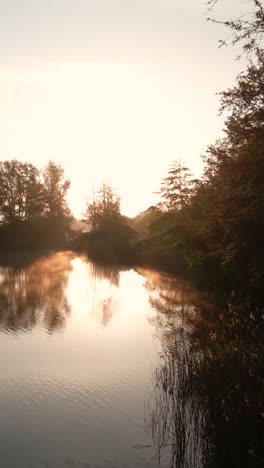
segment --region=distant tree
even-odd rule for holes
[[[17,182],[18,176],[18,169],[19,163],[15,160],[11,161],[5,161],[0,163],[0,203],[2,219],[5,221],[11,221],[15,220],[17,216],[18,206],[17,204],[18,198]]]
[[[120,205],[120,197],[116,194],[111,186],[107,183],[103,183],[102,185],[94,196],[91,202],[87,203],[87,207],[85,215],[86,220],[90,223],[93,231],[97,231],[105,229],[113,223],[113,221],[119,220],[121,218]]]
[[[79,245],[87,251],[91,258],[112,262],[128,262],[135,257],[136,252],[134,243],[136,235],[134,229],[130,226],[126,217],[121,215],[120,206],[120,197],[108,183],[103,183],[97,192],[93,195],[93,199],[87,203],[85,218],[91,228],[91,232],[84,234]]]
[[[22,194],[24,192],[23,196],[24,208],[24,220],[27,220],[35,216],[42,216],[44,211],[43,187],[42,182],[40,178],[40,173],[38,169],[30,163],[22,163],[21,168],[22,179],[21,190]]]
[[[50,160],[46,166],[43,171],[43,183],[44,205],[44,212],[46,216],[57,217],[70,217],[70,210],[67,203],[66,198],[67,193],[70,187],[70,181],[65,179],[64,174],[64,170],[61,165],[54,162]]]
[[[149,229],[153,222],[160,217],[160,210],[155,206],[150,206],[148,209],[143,212],[139,213],[136,217],[132,218],[129,218],[128,221],[129,225],[137,232],[142,235],[145,234],[145,235],[149,233]]]
[[[25,164],[14,159],[10,161],[5,161],[0,163],[0,211],[3,222],[11,222],[17,220],[24,221],[35,215],[42,215],[43,211],[43,194],[39,171],[33,164],[26,162]]]
[[[98,203],[94,197],[93,196],[93,200],[91,202],[87,202],[86,211],[84,214],[84,220],[87,221],[89,225],[90,225],[93,232],[97,231],[98,228],[100,223],[99,222],[99,208]]]
[[[161,197],[161,201],[159,205],[162,209],[171,210],[180,210],[188,204],[192,193],[193,183],[190,172],[188,168],[184,166],[181,160],[175,161],[170,165],[167,177],[162,180],[160,191],[158,193]]]

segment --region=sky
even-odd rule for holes
[[[235,60],[236,52],[233,48],[218,48],[218,41],[229,34],[224,28],[206,21],[206,0],[0,0],[0,160],[15,158],[31,162],[41,168],[51,159],[63,165],[67,176],[71,181],[69,203],[75,217],[81,217],[85,210],[85,202],[102,181],[108,181],[121,195],[123,213],[132,217],[157,201],[155,193],[172,160],[182,158],[197,178],[202,172],[201,155],[205,153],[207,146],[220,136],[224,120],[218,116],[219,98],[216,93],[233,85],[236,75],[241,69],[241,63]],[[248,0],[220,0],[214,13],[217,18],[224,19],[237,16],[248,9]]]

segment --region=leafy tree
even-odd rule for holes
[[[170,165],[167,177],[162,180],[161,187],[159,193],[161,197],[161,201],[159,206],[163,209],[170,210],[180,210],[186,206],[189,202],[192,193],[193,183],[190,172],[188,168],[184,166],[181,160],[175,161]]]
[[[65,217],[65,218],[70,216],[70,210],[67,203],[66,199],[67,193],[70,187],[70,181],[65,179],[64,174],[64,170],[61,165],[57,164],[50,160],[47,165],[44,169],[43,174],[43,182],[44,204],[44,212],[46,216],[57,217]]]
[[[83,234],[77,245],[83,250],[84,248],[92,258],[99,259],[111,262],[125,263],[130,262],[135,259],[136,254],[134,241],[135,241],[135,230],[130,226],[126,217],[122,216],[120,209],[120,198],[109,184],[103,183],[93,198],[91,202],[87,203],[87,209],[85,215],[87,221],[91,227],[91,232]]]
[[[87,207],[85,217],[92,227],[92,231],[98,231],[106,229],[113,224],[113,221],[118,221],[121,219],[120,204],[120,198],[114,191],[110,185],[104,182],[95,195],[90,203],[87,203]]]
[[[20,192],[24,195],[22,196],[24,208],[24,214],[23,219],[26,220],[30,219],[31,217],[43,215],[44,207],[43,193],[43,189],[42,182],[40,178],[40,173],[38,169],[30,163],[22,163],[21,166],[20,188]]]
[[[43,212],[43,195],[39,172],[37,168],[30,163],[23,163],[16,160],[12,160],[10,161],[5,161],[0,163],[0,211],[3,222],[11,222],[17,220],[24,221],[35,215],[41,215]]]
[[[257,285],[263,279],[264,249],[263,245],[264,229],[264,81],[264,53],[259,52],[256,60],[250,61],[246,70],[237,77],[236,85],[221,94],[221,111],[226,113],[224,131],[225,135],[214,144],[210,145],[205,156],[205,169],[202,179],[195,183],[191,179],[187,170],[177,163],[170,169],[167,177],[162,181],[161,196],[165,213],[150,226],[149,242],[144,248],[151,253],[151,257],[175,271],[179,265],[195,268],[202,266],[207,270],[217,271],[231,279],[230,283],[242,284],[249,281],[251,285]]]
[[[225,137],[209,147],[205,159],[206,164],[203,181],[196,195],[192,201],[191,214],[192,224],[196,231],[203,239],[212,255],[216,257],[225,269],[234,272],[237,278],[242,274],[254,281],[263,275],[264,248],[263,250],[264,220],[263,214],[264,210],[264,126],[264,57],[260,53],[257,64],[250,64],[245,72],[239,75],[236,86],[222,94],[222,101],[221,110],[228,112],[225,124]]]

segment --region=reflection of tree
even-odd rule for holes
[[[99,264],[92,263],[90,264],[91,272],[92,283],[93,297],[93,310],[99,318],[103,326],[107,326],[110,322],[112,318],[117,306],[116,295],[119,287],[120,275],[120,270],[118,267]]]
[[[196,350],[202,349],[202,359],[196,377],[196,381],[207,397],[208,410],[213,423],[213,438],[215,446],[216,466],[260,467],[264,466],[264,416],[263,409],[264,381],[263,377],[264,361],[264,352],[263,333],[264,317],[258,307],[237,300],[233,297],[230,301],[213,320],[208,318],[207,314],[202,310],[193,333],[192,339]]]
[[[206,405],[202,395],[197,390],[194,379],[195,371],[197,364],[199,360],[198,356],[192,356],[191,352],[185,348],[185,344],[176,338],[173,343],[174,355],[171,355],[169,351],[165,351],[160,357],[159,365],[154,374],[155,384],[155,399],[150,411],[150,418],[153,440],[158,452],[159,461],[161,460],[162,450],[166,449],[169,454],[170,462],[169,466],[178,468],[185,467],[204,467],[204,459],[208,458],[210,447],[207,433],[209,421]]]
[[[261,316],[239,302],[235,306],[233,298],[226,308],[216,309],[207,304],[205,298],[178,281],[151,273],[145,271],[146,283],[153,309],[157,312],[156,318],[151,319],[161,340],[162,348],[159,364],[154,374],[154,399],[150,401],[149,414],[153,438],[160,458],[163,451],[169,451],[170,467],[254,467],[263,466],[263,375],[263,319],[261,325],[257,318]]]
[[[120,268],[117,267],[113,265],[105,265],[97,263],[92,263],[91,265],[92,271],[92,275],[95,280],[105,280],[109,281],[110,284],[114,286],[119,287],[120,275]]]
[[[163,453],[169,455],[170,467],[200,467],[204,466],[203,462],[209,451],[208,439],[207,435],[208,417],[205,401],[195,385],[194,375],[200,360],[199,353],[192,352],[190,339],[196,315],[195,304],[206,300],[186,284],[169,277],[145,270],[141,271],[146,278],[145,286],[149,293],[149,300],[152,307],[157,313],[151,321],[155,327],[162,344],[162,351],[160,355],[159,363],[154,373],[154,398],[150,401],[148,414],[154,443],[158,451],[159,462]]]
[[[31,265],[24,268],[4,267],[0,267],[0,327],[5,330],[10,331],[28,331],[38,324],[42,324],[48,332],[59,331],[64,327],[66,318],[70,311],[65,294],[65,290],[71,268],[71,258],[70,254],[64,253],[57,253],[33,262]]]

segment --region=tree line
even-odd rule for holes
[[[8,223],[19,221],[27,221],[32,218],[41,216],[48,217],[66,217],[70,216],[70,210],[67,204],[66,196],[70,186],[69,180],[65,179],[64,170],[61,166],[50,160],[42,172],[31,163],[27,162],[23,162],[13,159],[14,160],[0,162],[0,213],[1,221]]]
[[[263,243],[264,227],[264,54],[259,52],[256,63],[251,62],[245,71],[239,75],[235,86],[221,94],[221,111],[226,113],[224,136],[209,147],[204,157],[204,171],[201,180],[194,180],[188,168],[183,165],[181,161],[175,161],[169,169],[167,177],[162,181],[160,191],[160,203],[151,210],[145,247],[158,261],[183,265],[185,269],[199,269],[218,268],[226,274],[253,282],[263,280],[264,248]]]
[[[71,184],[65,177],[64,170],[62,166],[50,160],[42,171],[29,162],[22,162],[14,159],[0,162],[0,241],[1,261],[4,260],[5,252],[13,251],[22,253],[26,250],[35,251],[50,249],[64,248],[72,237],[71,228],[72,215],[67,203],[67,193]]]

